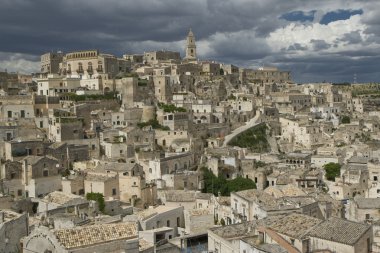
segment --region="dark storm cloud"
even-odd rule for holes
[[[340,40],[346,42],[350,44],[357,44],[362,42],[363,41],[361,36],[359,32],[360,31],[352,31],[352,32],[344,34],[343,38]]]
[[[293,45],[289,46],[287,50],[290,51],[300,51],[307,50],[307,47],[305,46],[303,46],[299,43],[294,43]]]
[[[373,53],[380,42],[380,23],[376,9],[372,6],[362,6],[347,7],[348,10],[362,10],[362,13],[350,11],[349,15],[361,14],[366,26],[363,32],[369,37],[364,40],[359,31],[349,31],[342,37],[332,43],[319,36],[310,37],[310,43],[306,45],[296,40],[288,44],[281,37],[275,38],[284,50],[277,50],[266,40],[272,33],[294,22],[301,25],[304,20],[308,24],[317,23],[329,13],[339,13],[345,1],[319,1],[313,4],[303,0],[286,1],[274,0],[109,0],[62,0],[58,1],[46,0],[2,0],[0,11],[0,69],[5,68],[16,70],[25,70],[38,69],[38,56],[44,52],[60,50],[67,52],[76,50],[93,48],[120,56],[125,53],[140,53],[146,51],[163,49],[180,51],[183,55],[184,41],[188,28],[192,28],[196,36],[199,56],[204,59],[213,59],[241,66],[275,65],[293,71],[296,80],[306,81],[308,77],[318,77],[317,71],[326,71],[324,75],[334,78],[343,77],[345,72],[350,77],[352,72],[344,66],[353,66],[373,70]],[[341,52],[320,54],[318,58],[314,56],[315,51],[322,52],[329,51],[333,48]],[[342,50],[342,44],[362,46],[361,48]],[[366,75],[368,80],[379,77],[375,71]],[[322,62],[335,63],[333,67],[327,67]],[[306,30],[305,36],[313,34],[313,30]],[[346,17],[334,15],[340,20]],[[368,3],[373,4],[377,2],[369,0]]]
[[[323,40],[313,40],[315,39],[311,40],[310,42],[313,46],[313,49],[317,51],[327,49],[331,47],[331,45],[325,42],[327,41]]]

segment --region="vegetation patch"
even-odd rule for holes
[[[270,146],[266,138],[266,133],[267,127],[264,123],[260,125],[256,126],[245,131],[241,133],[232,139],[228,144],[228,145],[241,147],[242,148],[247,148],[249,149],[253,152],[265,153],[270,151]]]
[[[336,177],[340,176],[340,171],[341,165],[337,163],[329,163],[327,164],[326,164],[322,167],[325,169],[326,173],[326,175],[325,175],[327,180],[332,181],[334,182]]]
[[[165,110],[163,111],[169,113],[180,112],[186,112],[186,109],[182,107],[178,107],[172,104],[157,103],[159,108]]]
[[[79,101],[96,100],[111,100],[116,99],[117,92],[110,92],[110,93],[102,94],[83,95],[78,95],[74,93],[69,93],[64,96],[69,96],[69,100],[77,102]]]
[[[213,193],[216,197],[220,191],[222,196],[230,196],[230,193],[249,189],[256,189],[256,184],[250,179],[245,178],[241,177],[238,177],[232,180],[226,180],[224,177],[220,176],[216,176],[210,171],[206,168],[202,168],[204,179],[205,186],[203,190],[204,193]]]
[[[148,82],[148,80],[144,79],[140,79],[139,77],[138,82],[138,86],[147,86]]]
[[[160,125],[157,119],[152,119],[146,122],[143,122],[137,123],[137,125],[139,128],[143,128],[147,126],[151,126],[154,129],[158,129],[167,131],[171,129],[170,128],[166,126],[162,126],[161,123]]]
[[[86,195],[86,199],[88,200],[92,200],[97,202],[98,204],[99,210],[103,213],[104,213],[105,205],[104,198],[103,194],[99,193],[94,193],[90,192],[92,193],[87,193]]]
[[[342,115],[341,122],[343,124],[349,124],[350,122],[350,117],[345,115],[343,117]]]

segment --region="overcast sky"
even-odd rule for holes
[[[190,27],[196,36],[198,56],[201,59],[215,60],[245,67],[276,66],[282,69],[292,71],[294,80],[298,82],[329,81],[337,82],[352,81],[356,72],[358,82],[380,81],[380,1],[374,0],[200,0],[0,0],[0,70],[27,72],[39,71],[39,56],[45,52],[60,50],[64,52],[86,49],[98,49],[102,52],[111,53],[121,57],[124,53],[141,53],[145,51],[162,49],[179,51],[184,55],[185,38]]]

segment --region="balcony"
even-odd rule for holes
[[[87,71],[87,73],[92,74],[93,72],[93,68],[89,68],[85,71]]]
[[[98,68],[100,67],[96,68],[96,71],[99,73],[103,72],[103,68]]]
[[[77,69],[76,72],[79,73],[84,73],[84,70],[82,69]]]

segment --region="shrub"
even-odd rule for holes
[[[99,207],[99,210],[103,213],[104,213],[105,205],[104,198],[103,194],[99,193],[94,193],[90,192],[92,193],[87,193],[86,195],[86,199],[88,200],[92,200],[97,202]]]
[[[168,131],[169,130],[171,129],[169,127],[160,125],[157,119],[152,119],[146,122],[143,122],[137,123],[137,126],[140,128],[147,127],[145,126],[150,126],[154,129],[159,129]]]
[[[242,178],[243,177],[238,177],[232,180],[227,180],[221,176],[216,176],[210,171],[206,168],[202,168],[205,186],[203,190],[204,193],[213,193],[214,195],[218,195],[219,191],[222,196],[229,196],[231,192],[233,192],[256,188],[256,184],[250,179]]]
[[[186,112],[187,110],[185,108],[181,107],[176,107],[175,105],[171,104],[158,103],[158,107],[164,110],[164,112],[170,113],[179,112]]]

